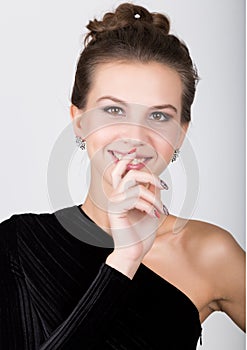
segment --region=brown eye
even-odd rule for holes
[[[121,107],[115,106],[108,106],[110,107],[106,107],[105,106],[104,111],[114,116],[125,116],[125,112],[124,111]]]
[[[154,112],[150,115],[150,119],[156,121],[162,122],[164,121],[168,121],[170,119],[170,115],[169,117],[168,115],[163,113],[164,112]]]

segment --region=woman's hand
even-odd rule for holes
[[[168,188],[166,184],[153,174],[136,170],[130,170],[126,173],[127,166],[135,157],[135,153],[129,153],[119,160],[116,166],[112,172],[112,179],[113,191],[109,199],[108,210],[108,216],[110,221],[111,233],[114,241],[115,247],[114,251],[107,258],[106,263],[125,274],[132,279],[143,258],[152,247],[156,234],[161,214],[168,214],[167,210],[164,206],[160,199],[160,190]],[[144,187],[148,184],[148,188]]]

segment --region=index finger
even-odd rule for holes
[[[137,183],[144,184],[148,184],[151,189],[153,185],[153,191],[151,192],[155,193],[155,189],[157,188],[161,190],[165,188],[160,178],[154,174],[149,173],[147,172],[143,172],[135,170],[131,170],[124,178],[121,182],[121,183],[118,187],[118,192],[122,192],[126,189],[126,184]]]
[[[120,182],[128,164],[135,158],[136,154],[136,150],[135,148],[130,151],[118,161],[115,167],[112,172],[112,185],[114,189],[116,189]]]

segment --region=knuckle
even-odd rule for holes
[[[129,170],[125,176],[125,178],[130,179],[128,178],[132,178],[135,174],[136,171],[132,169],[130,170]]]
[[[129,190],[127,189],[133,186],[134,184],[135,186],[135,180],[133,179],[126,179],[125,184],[124,182],[123,190],[125,191]]]

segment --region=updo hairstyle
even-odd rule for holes
[[[173,69],[179,74],[183,85],[182,108],[181,123],[188,122],[191,120],[191,106],[193,102],[195,93],[196,85],[199,79],[196,69],[190,57],[189,51],[184,42],[177,37],[169,33],[170,29],[170,21],[164,14],[153,12],[151,13],[143,7],[129,3],[123,3],[116,8],[115,12],[109,12],[104,15],[102,20],[90,20],[86,28],[89,30],[84,39],[84,48],[80,55],[77,65],[74,84],[71,97],[71,102],[80,109],[84,108],[87,102],[87,97],[91,87],[95,70],[97,66],[103,63],[108,63],[116,61],[123,62],[139,62],[143,63],[154,62],[164,64]]]

